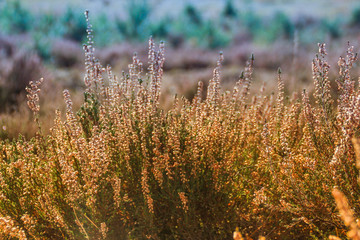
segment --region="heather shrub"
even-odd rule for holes
[[[265,236],[270,239],[291,239],[326,238],[329,234],[345,236],[346,229],[336,211],[336,204],[331,194],[335,186],[346,195],[349,203],[343,201],[341,209],[347,209],[349,204],[359,211],[359,190],[352,138],[359,135],[360,97],[359,89],[351,76],[351,69],[357,57],[350,45],[345,56],[339,59],[338,98],[334,99],[330,94],[329,64],[326,59],[325,44],[319,44],[319,53],[315,55],[312,65],[315,90],[311,100],[307,91],[289,97],[285,95],[283,77],[280,68],[277,73],[278,89],[277,94],[266,95],[263,88],[254,96],[249,95],[255,58],[251,56],[233,89],[222,93],[220,84],[223,55],[219,55],[211,78],[206,84],[199,82],[195,97],[190,101],[183,97],[175,97],[169,110],[163,109],[161,91],[165,52],[163,41],[157,47],[150,37],[148,62],[146,66],[134,55],[127,71],[117,78],[109,66],[105,68],[95,57],[91,26],[88,22],[88,42],[84,47],[86,59],[84,83],[86,87],[82,106],[76,111],[69,90],[63,92],[66,108],[64,112],[58,110],[50,134],[44,134],[39,117],[40,110],[39,97],[42,80],[29,82],[27,101],[38,127],[37,136],[29,140],[20,137],[15,141],[0,141],[0,238],[37,239],[230,239],[235,228],[234,238],[241,239],[240,232],[250,238]],[[346,225],[353,227],[353,219],[346,218]]]
[[[2,59],[10,57],[14,54],[15,50],[15,47],[13,43],[11,38],[4,36],[0,35],[0,55],[2,58]]]
[[[0,84],[0,94],[1,96],[0,100],[1,102],[0,111],[4,111],[7,107],[11,109],[16,106],[18,99],[25,96],[25,88],[31,80],[39,78],[41,74],[43,69],[42,65],[41,60],[38,55],[34,53],[22,51],[18,51],[13,57],[9,65],[2,75],[3,79]]]
[[[351,230],[346,233],[347,237],[351,239],[356,240],[360,239],[360,231],[359,227],[358,220],[354,214],[354,212],[349,205],[349,201],[348,200],[343,193],[336,188],[334,188],[332,192],[332,193],[334,197],[341,217],[345,225]],[[360,166],[360,140],[357,138],[353,138],[352,140],[356,155],[356,165],[358,169]],[[337,240],[340,239],[335,236],[332,235],[328,238],[331,239]]]
[[[42,67],[40,58],[36,54],[29,52],[25,52],[19,51],[14,57],[11,68],[8,73],[6,77],[9,88],[9,92],[13,92],[17,94],[24,91],[25,87],[28,85],[31,80],[36,79],[40,77],[41,69]]]
[[[104,48],[101,52],[98,53],[99,57],[99,58],[104,65],[109,65],[114,66],[119,63],[120,60],[127,61],[125,60],[131,59],[135,51],[136,52],[141,51],[143,50],[137,48],[135,47],[137,46],[125,43],[124,44],[114,45],[113,46]],[[127,63],[126,65],[123,67],[127,67]]]
[[[73,67],[81,62],[83,54],[82,55],[81,47],[76,42],[69,40],[57,40],[52,43],[51,55],[55,64],[60,67],[64,67],[68,68]]]

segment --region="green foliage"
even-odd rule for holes
[[[87,138],[91,138],[91,130],[94,126],[98,126],[99,124],[99,108],[100,104],[98,100],[94,94],[86,92],[84,92],[84,103],[77,114],[83,130]]]
[[[230,41],[232,39],[213,22],[209,20],[204,26],[202,30],[202,35],[199,40],[200,44],[204,44],[203,46],[207,48],[214,49],[225,47]]]
[[[178,45],[177,41],[181,38],[193,45],[212,49],[227,46],[235,35],[240,34],[250,35],[255,42],[265,44],[272,43],[278,39],[291,40],[294,36],[295,24],[292,18],[283,12],[277,12],[270,16],[261,16],[251,2],[245,3],[241,9],[237,9],[233,0],[227,0],[219,16],[213,16],[209,19],[191,3],[186,4],[178,18],[166,15],[161,18],[155,18],[151,16],[156,6],[151,5],[148,1],[142,0],[128,1],[125,5],[125,16],[121,18],[113,18],[103,13],[93,18],[94,30],[103,33],[94,35],[99,47],[122,41],[145,41],[150,34],[158,39],[163,39]],[[0,21],[1,31],[8,34],[29,33],[35,42],[50,42],[56,38],[65,38],[79,42],[83,42],[86,32],[86,24],[82,11],[69,6],[62,17],[58,17],[53,13],[40,13],[34,17],[18,0],[9,0],[4,2],[0,11]],[[359,9],[355,8],[347,19],[336,18],[332,20],[322,19],[317,20],[308,25],[298,28],[300,41],[304,40],[305,44],[321,41],[328,35],[333,38],[339,38],[348,31],[350,26],[357,25],[360,21]],[[50,59],[47,52],[35,43],[36,49],[44,59]],[[43,35],[39,41],[41,33]]]
[[[354,8],[351,14],[351,24],[356,25],[360,25],[360,7],[356,7],[358,8]]]
[[[33,41],[33,48],[40,57],[45,60],[50,60],[51,56],[51,51],[52,45],[51,38],[48,37],[43,35],[41,32],[34,32],[32,33]]]
[[[116,42],[122,41],[121,40],[125,37],[120,34],[117,30],[116,23],[108,18],[106,14],[100,14],[96,19],[94,19],[93,24],[94,32],[98,33],[102,33],[100,34],[95,34],[94,39],[94,41],[96,41],[98,46],[101,47],[108,46]]]
[[[286,14],[282,12],[279,12],[275,14],[275,16],[273,22],[274,27],[277,34],[282,36],[287,39],[292,39],[294,34],[294,26],[290,19]]]
[[[143,40],[149,35],[146,35],[148,29],[149,23],[148,19],[152,11],[147,1],[143,0],[137,0],[133,1],[127,1],[126,8],[128,16],[127,16],[126,20],[121,20],[119,19],[116,21],[117,27],[120,32],[126,39],[131,40]]]
[[[8,139],[9,137],[9,135],[5,126],[3,126],[1,127],[0,125],[0,139]],[[3,102],[1,98],[0,101],[1,102]],[[1,87],[0,90],[1,92]],[[1,121],[0,123],[1,125]]]
[[[62,24],[64,30],[63,35],[66,38],[80,42],[84,40],[84,38],[86,35],[86,22],[84,16],[83,11],[79,10],[76,10],[72,8],[68,7],[65,13],[61,19],[60,18],[61,26]]]
[[[164,18],[155,23],[152,23],[150,26],[150,33],[154,38],[163,39],[167,37],[171,34],[172,30],[173,20],[169,18]]]
[[[58,19],[54,14],[46,13],[44,14],[39,16],[36,20],[34,24],[34,27],[32,32],[35,32],[44,36],[45,37],[53,38],[58,37],[62,37],[64,34],[64,28],[61,23]]]
[[[214,21],[209,20],[207,21],[203,20],[200,14],[196,8],[191,5],[187,5],[182,16],[182,20],[174,23],[174,32],[179,32],[183,34],[192,44],[205,48],[216,49],[214,48],[225,47],[229,43],[231,39],[229,35],[223,30],[219,24]]]
[[[227,0],[223,10],[222,13],[223,16],[230,18],[236,18],[238,15],[238,11],[235,7],[232,0]]]
[[[254,39],[258,33],[259,32],[261,32],[262,24],[260,17],[257,15],[256,15],[254,11],[250,10],[251,11],[247,11],[241,15],[240,20],[240,24],[244,26],[245,26],[246,31],[250,33]]]
[[[340,38],[342,35],[342,30],[341,26],[342,24],[340,20],[338,19],[335,19],[331,20],[324,20],[323,23],[323,27],[325,31],[331,38],[336,39]]]
[[[189,4],[187,5],[186,5],[184,10],[184,14],[188,21],[193,24],[198,26],[202,25],[203,21],[201,14],[193,5]]]
[[[18,0],[9,0],[4,2],[4,4],[0,10],[0,21],[1,31],[2,31],[9,34],[10,33],[23,33],[30,30],[32,26],[31,23],[33,17],[29,11],[22,6],[20,1]]]
[[[248,27],[254,27],[253,33],[253,37],[255,41],[262,43],[271,43],[277,40],[282,39],[290,40],[293,39],[295,28],[294,24],[291,21],[287,15],[281,12],[277,12],[274,16],[270,18],[266,21],[262,22],[258,20],[258,16],[254,15],[247,20],[250,21]]]

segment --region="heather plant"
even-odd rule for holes
[[[42,125],[38,118],[40,81],[31,82],[28,91],[28,104],[34,114],[39,130],[35,138],[0,141],[0,238],[7,239],[227,239],[259,238],[304,239],[311,238],[320,239],[332,235],[345,236],[346,229],[336,211],[336,204],[331,193],[334,187],[345,194],[347,201],[337,192],[333,192],[346,225],[353,230],[357,228],[348,206],[353,206],[355,215],[359,210],[359,189],[355,164],[355,155],[351,139],[359,134],[359,88],[351,76],[351,69],[358,57],[350,45],[345,56],[339,59],[338,98],[334,99],[330,94],[329,64],[326,59],[325,44],[319,44],[319,51],[312,63],[315,90],[312,98],[306,90],[300,95],[287,96],[281,69],[277,71],[278,92],[267,96],[262,88],[256,95],[250,95],[255,57],[250,57],[233,90],[221,91],[221,71],[224,57],[221,53],[205,90],[205,83],[199,82],[195,97],[190,101],[183,97],[174,96],[172,109],[164,110],[160,104],[165,51],[164,41],[157,46],[151,37],[149,41],[148,65],[143,64],[135,54],[126,72],[116,78],[110,66],[104,67],[95,57],[92,28],[86,11],[88,40],[84,47],[85,54],[84,101],[79,110],[75,109],[70,91],[63,91],[66,109],[63,113],[58,109],[50,135],[43,134]]]
[[[358,219],[355,218],[354,213],[354,212],[349,205],[348,199],[347,199],[343,193],[336,188],[334,188],[332,192],[332,193],[334,197],[341,217],[345,225],[349,228],[350,228],[350,232],[349,230],[346,235],[351,239],[355,240],[360,239],[360,231],[359,226]],[[357,138],[353,138],[352,141],[355,150],[356,156],[356,165],[358,169],[360,166],[360,140]],[[336,240],[340,239],[335,236],[332,235],[328,238]]]
[[[25,92],[25,88],[33,78],[39,78],[42,72],[43,68],[41,60],[37,54],[30,52],[20,51],[15,53],[11,60],[9,68],[3,73],[4,80],[0,84],[0,105],[1,103],[0,110],[2,113],[6,110],[14,110],[18,102],[19,98],[21,99]]]

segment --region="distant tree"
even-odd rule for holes
[[[232,18],[236,18],[238,14],[238,12],[234,5],[232,0],[227,0],[227,1],[223,10],[223,14],[225,17]]]

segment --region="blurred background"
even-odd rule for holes
[[[85,8],[90,10],[90,20],[93,26],[96,54],[104,66],[110,64],[118,77],[131,61],[134,51],[147,64],[147,41],[151,34],[157,42],[164,40],[166,44],[166,57],[162,99],[166,108],[166,100],[175,94],[187,96],[190,100],[196,91],[197,82],[202,80],[206,84],[212,76],[212,70],[215,65],[220,50],[224,52],[225,60],[222,72],[222,86],[225,90],[233,87],[251,54],[255,54],[255,64],[253,92],[257,92],[265,82],[268,94],[276,90],[277,69],[281,66],[287,92],[300,91],[304,88],[311,90],[312,79],[311,72],[311,62],[318,50],[317,42],[325,42],[328,50],[328,59],[332,68],[330,74],[336,79],[338,57],[345,54],[348,42],[358,50],[360,35],[360,2],[354,0],[198,0],[60,0],[0,0],[0,138],[12,138],[21,133],[27,137],[33,136],[37,130],[26,104],[26,87],[30,81],[45,77],[41,95],[41,120],[46,131],[53,124],[54,109],[63,109],[62,91],[65,87],[71,91],[75,106],[79,106],[82,100],[84,69],[84,56],[82,46],[86,41],[86,23],[84,15]],[[359,76],[358,66],[354,67],[355,76]]]

